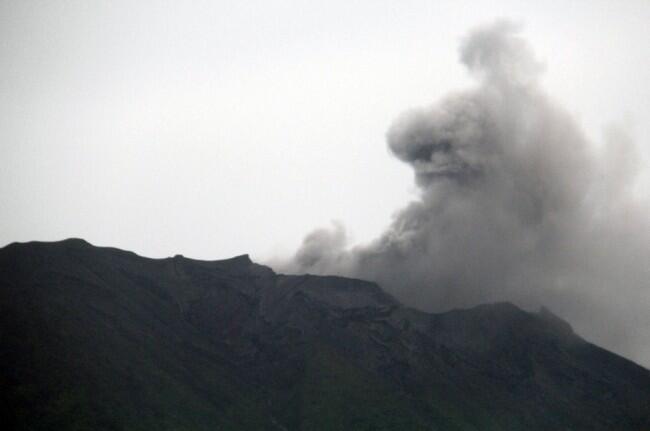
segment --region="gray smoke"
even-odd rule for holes
[[[611,130],[601,150],[589,142],[570,115],[546,97],[537,81],[543,69],[514,25],[501,21],[471,32],[461,45],[460,58],[479,85],[470,91],[451,95],[432,107],[405,112],[390,128],[386,136],[391,153],[412,167],[422,196],[397,213],[387,230],[371,244],[348,248],[343,226],[319,230],[307,236],[292,261],[283,266],[284,271],[343,275],[375,280],[405,303],[434,311],[494,301],[509,300],[529,309],[545,305],[568,319],[583,336],[629,357],[650,365],[650,206],[647,196],[635,196],[635,189],[642,171],[634,146],[623,130]]]

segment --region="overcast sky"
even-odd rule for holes
[[[79,236],[96,245],[115,246],[155,258],[180,253],[193,258],[216,259],[247,253],[262,263],[293,255],[309,232],[338,220],[345,226],[352,244],[366,244],[383,235],[395,212],[421,196],[411,169],[388,152],[385,133],[404,110],[436,104],[444,95],[478,86],[459,61],[460,39],[475,27],[504,17],[524,25],[521,34],[545,66],[538,85],[572,116],[592,146],[604,145],[607,129],[623,130],[640,151],[633,164],[641,180],[634,193],[647,204],[650,194],[650,4],[647,0],[477,1],[247,1],[243,2],[111,1],[0,1],[0,246],[16,241],[53,240]],[[601,254],[583,255],[585,266],[602,266],[602,271],[578,271],[574,300],[563,308],[566,295],[549,302],[591,339],[646,365],[650,364],[647,330],[648,298],[644,240],[622,240]],[[502,299],[497,288],[488,299]],[[583,295],[581,288],[601,284]],[[597,326],[591,319],[600,312]],[[625,226],[625,220],[610,225]]]
[[[415,1],[349,1],[141,2],[97,1],[33,2],[21,0],[0,2],[0,236],[0,243],[82,237],[97,245],[114,245],[156,258],[179,253],[208,260],[247,252],[259,260],[295,250],[305,233],[332,220],[342,221],[355,241],[363,242],[376,236],[389,222],[392,213],[416,195],[411,170],[387,153],[384,133],[397,115],[406,109],[431,104],[444,94],[472,82],[457,60],[459,39],[471,27],[504,16],[524,23],[523,33],[547,67],[542,81],[548,92],[573,113],[595,143],[606,126],[623,122],[638,142],[647,142],[650,135],[650,44],[650,2],[644,1]],[[349,157],[342,160],[338,154],[342,148]]]

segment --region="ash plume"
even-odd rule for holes
[[[642,171],[633,141],[621,130],[611,130],[601,148],[590,143],[572,117],[547,97],[537,81],[543,70],[515,25],[501,21],[473,30],[461,43],[460,59],[477,82],[476,88],[450,95],[431,107],[409,110],[396,120],[387,133],[388,146],[395,157],[412,167],[421,196],[398,212],[382,236],[366,245],[347,247],[344,228],[339,225],[330,230],[322,229],[308,235],[293,259],[278,268],[285,271],[343,275],[375,280],[404,303],[428,310],[438,311],[507,299],[529,309],[545,305],[570,321],[578,332],[592,341],[649,365],[650,361],[650,206],[648,198],[635,193]]]

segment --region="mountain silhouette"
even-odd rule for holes
[[[341,277],[278,274],[245,255],[218,261],[193,260],[180,256],[156,260],[113,248],[96,247],[78,238],[57,242],[14,243],[0,250],[0,352],[3,416],[14,430],[537,430],[650,430],[650,371],[580,338],[566,322],[546,309],[529,313],[508,302],[433,314],[403,306],[374,283]]]

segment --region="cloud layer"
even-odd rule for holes
[[[546,96],[537,81],[543,69],[513,23],[501,21],[473,30],[461,43],[460,59],[477,82],[477,87],[447,97],[431,107],[411,110],[399,117],[387,132],[388,147],[397,158],[412,167],[421,197],[398,212],[385,232],[370,244],[348,248],[343,225],[318,230],[308,235],[292,260],[278,268],[285,271],[343,275],[374,280],[407,304],[435,311],[493,301],[510,300],[530,309],[544,305],[570,320],[579,332],[591,340],[646,364],[650,364],[650,213],[649,199],[636,192],[642,170],[633,143],[622,130],[611,129],[601,148],[589,142],[572,117]]]

